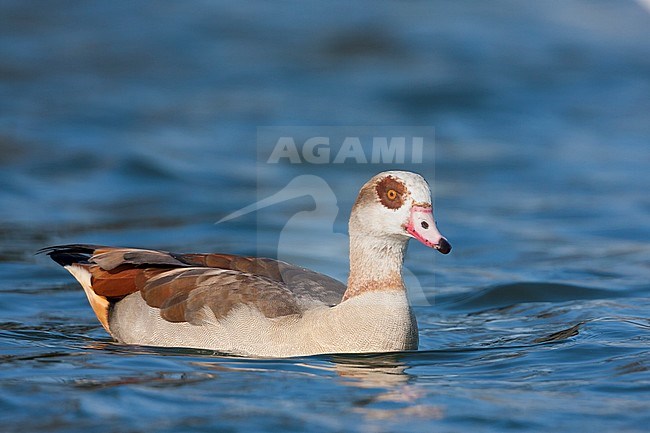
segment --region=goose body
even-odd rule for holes
[[[363,186],[352,209],[349,226],[350,238],[350,273],[347,285],[325,275],[277,260],[224,254],[179,254],[153,250],[72,244],[45,248],[41,251],[66,268],[79,282],[101,324],[114,339],[125,344],[177,347],[203,348],[247,356],[280,357],[333,353],[385,352],[418,349],[417,322],[409,304],[401,272],[407,241],[412,237],[445,254],[452,248],[437,230],[433,217],[429,187],[421,176],[411,172],[391,171],[377,174]]]

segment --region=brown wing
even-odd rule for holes
[[[148,305],[159,308],[164,319],[173,322],[196,322],[202,319],[201,314],[205,307],[210,308],[218,320],[224,317],[233,309],[243,305],[249,306],[258,310],[265,316],[271,318],[301,313],[302,309],[295,296],[280,283],[252,274],[229,270],[209,268],[195,268],[191,267],[167,271],[145,281],[140,290],[144,299]]]
[[[273,281],[280,283],[296,296],[301,303],[307,303],[317,302],[332,306],[340,303],[345,292],[346,285],[331,277],[308,269],[277,260],[266,258],[247,257],[225,254],[185,254],[181,255],[175,254],[177,259],[191,266],[201,266],[238,271],[267,278]]]
[[[217,318],[225,317],[232,309],[242,305],[246,305],[257,309],[267,317],[276,317],[299,313],[314,303],[334,305],[341,301],[345,286],[338,281],[324,275],[272,259],[244,257],[224,254],[177,254],[160,251],[83,245],[66,245],[42,250],[63,266],[77,264],[86,268],[91,274],[91,286],[95,294],[114,302],[139,290],[147,304],[160,309],[162,318],[175,322],[187,321],[191,323],[198,319],[200,311],[207,307],[211,309]]]

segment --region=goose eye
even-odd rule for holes
[[[376,188],[376,197],[384,207],[392,210],[399,209],[404,203],[404,195],[407,191],[405,185],[401,182],[390,176],[387,176],[377,183]]]

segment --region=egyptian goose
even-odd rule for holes
[[[408,240],[414,238],[444,254],[450,253],[451,246],[437,229],[434,221],[429,186],[419,174],[402,171],[388,171],[375,175],[361,189],[352,210],[349,222],[350,248],[350,272],[347,286],[328,276],[277,260],[224,254],[179,254],[153,250],[85,245],[68,245],[48,247],[40,250],[69,271],[80,283],[98,319],[109,334],[120,343],[155,346],[201,348],[245,356],[268,357],[283,357],[330,353],[382,352],[412,350],[419,348],[417,322],[409,305],[401,271]]]

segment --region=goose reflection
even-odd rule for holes
[[[427,403],[427,390],[412,382],[413,376],[407,373],[408,363],[404,358],[410,355],[406,353],[386,353],[384,354],[342,354],[320,355],[311,357],[276,360],[254,360],[229,356],[209,361],[194,361],[189,363],[195,367],[213,372],[226,373],[234,372],[239,373],[244,372],[257,373],[272,372],[276,374],[285,373],[299,380],[295,375],[306,376],[330,377],[334,381],[345,387],[365,390],[362,394],[342,392],[342,398],[349,400],[350,410],[369,420],[386,420],[397,421],[406,417],[428,420],[438,420],[446,415],[443,407]]]
[[[407,367],[404,363],[400,362],[398,354],[387,354],[364,356],[356,355],[337,354],[331,356],[332,365],[331,370],[337,374],[343,384],[362,388],[391,387],[408,383],[410,376],[405,372]]]
[[[368,356],[352,355],[332,355],[331,359],[334,364],[333,369],[341,380],[342,384],[347,386],[375,390],[374,394],[367,395],[362,399],[354,401],[352,410],[368,419],[379,420],[398,420],[406,417],[436,420],[444,417],[444,411],[441,407],[424,402],[426,398],[426,390],[410,382],[413,377],[406,372],[408,365],[401,360],[406,354],[391,353],[387,354],[376,354]]]

